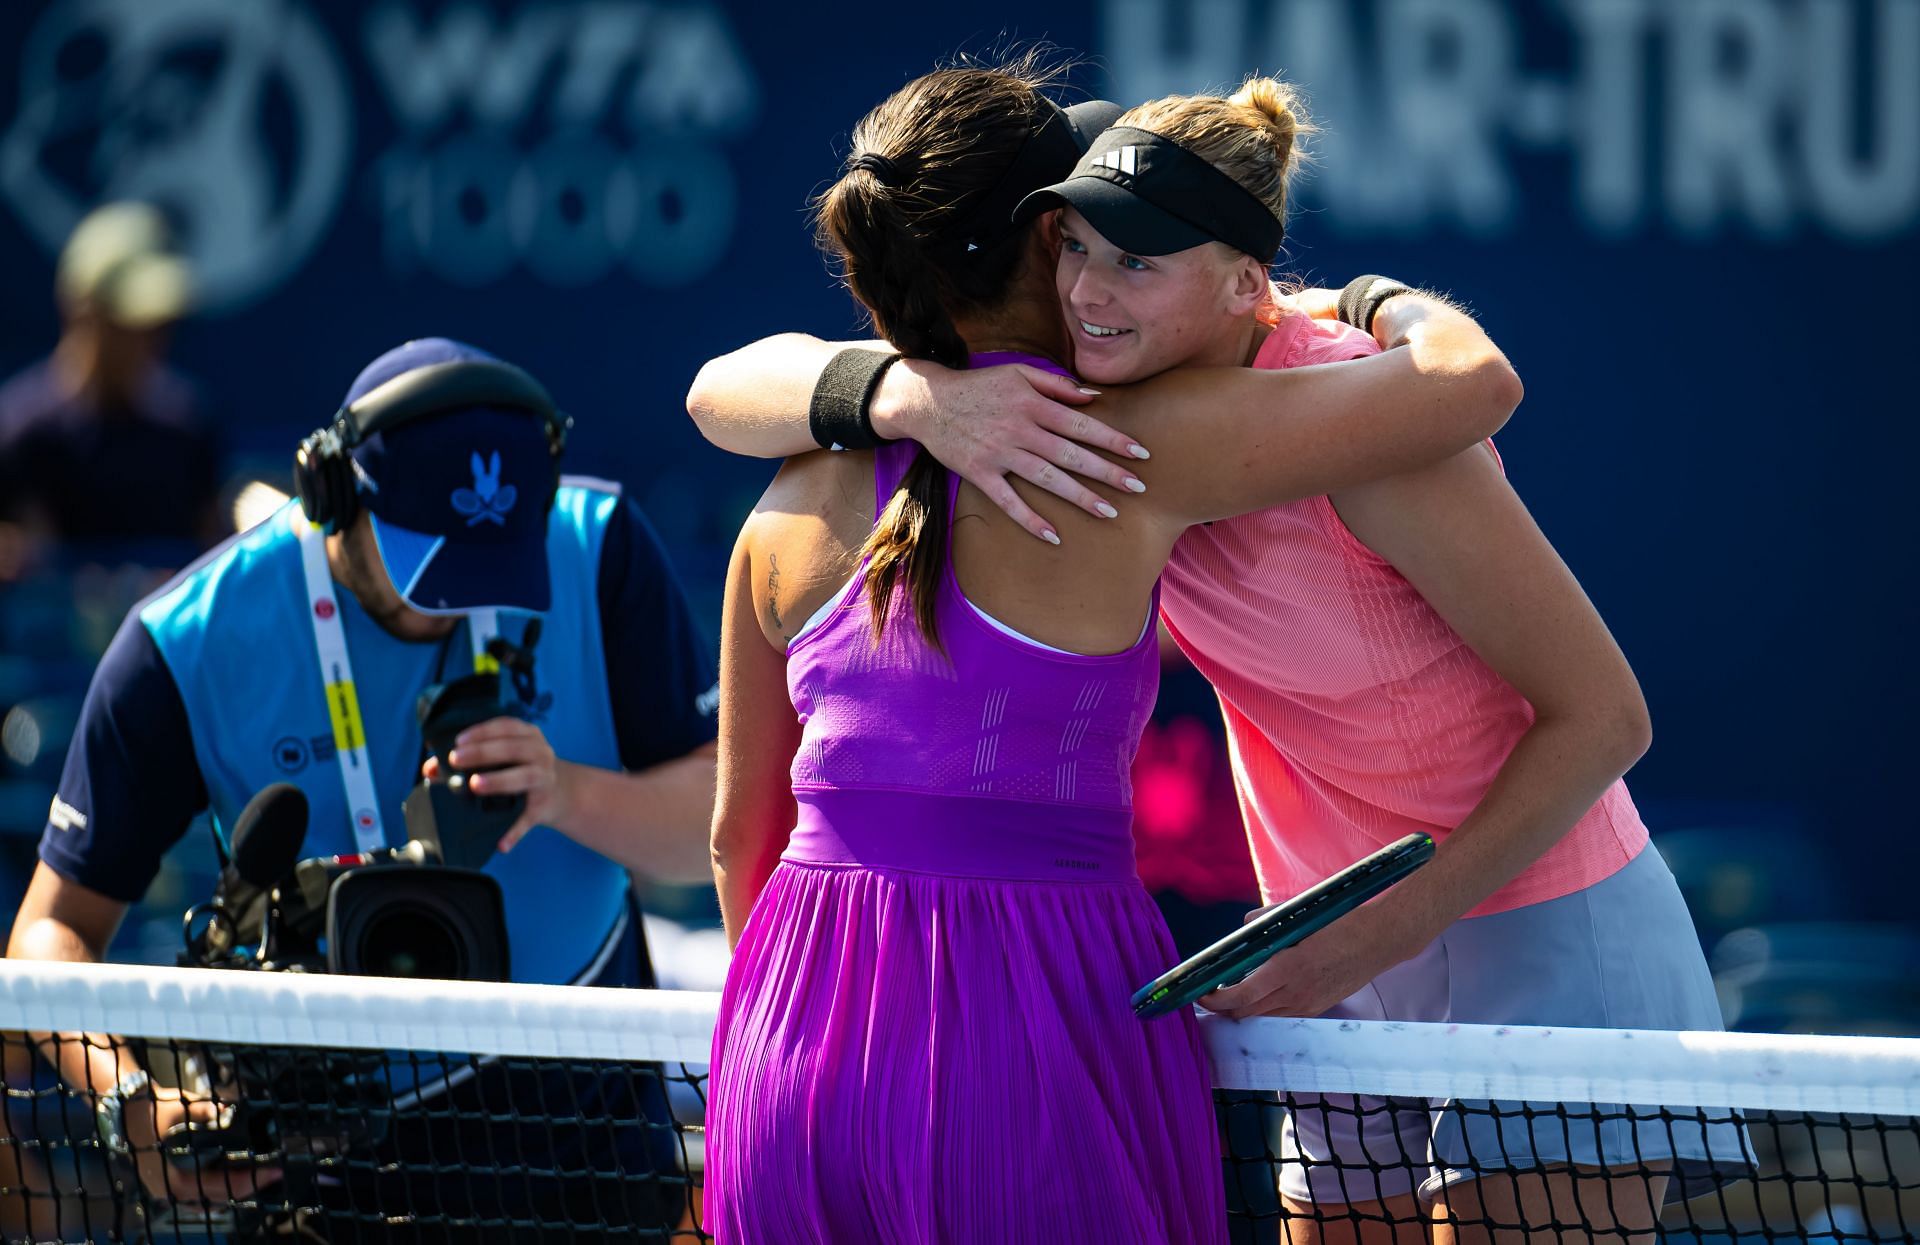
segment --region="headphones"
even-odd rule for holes
[[[376,432],[464,407],[485,406],[511,408],[542,418],[557,490],[561,457],[573,420],[558,411],[546,389],[524,370],[499,360],[455,360],[412,369],[386,381],[339,411],[331,423],[303,438],[296,451],[293,472],[296,492],[305,516],[331,536],[347,529],[359,512],[359,501],[350,452]]]

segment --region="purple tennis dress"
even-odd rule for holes
[[[788,847],[750,915],[726,981],[715,1038],[708,1118],[706,1219],[723,1245],[882,1242],[909,1245],[1087,1241],[1115,1245],[1225,1242],[1224,1187],[1205,1056],[1190,1011],[1142,1023],[1130,1013],[1128,995],[1177,959],[1160,915],[1134,874],[1129,768],[1158,687],[1155,632],[1115,656],[1069,655],[1023,639],[982,614],[963,597],[949,565],[937,607],[944,656],[922,637],[901,597],[877,647],[860,582],[789,648],[788,685],[805,734],[791,770],[799,817]],[[894,443],[876,455],[877,497],[890,498],[916,447]]]

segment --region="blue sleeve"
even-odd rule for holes
[[[193,749],[188,718],[176,683],[138,614],[129,614],[100,662],[89,687],[39,849],[40,858],[58,874],[109,897],[130,903],[139,901],[158,872],[162,857],[183,835],[194,817],[208,805],[208,795]]]
[[[622,765],[636,771],[680,756],[716,738],[717,671],[683,591],[648,520],[635,504],[623,496],[610,520],[602,547],[598,594],[607,677]]]

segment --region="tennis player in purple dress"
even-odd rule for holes
[[[1175,958],[1161,918],[1133,871],[1129,767],[1157,691],[1159,654],[1150,623],[1131,646],[1109,656],[1076,656],[1026,639],[981,613],[962,595],[948,563],[937,591],[939,652],[897,596],[877,642],[860,576],[791,641],[786,679],[804,731],[791,773],[798,820],[739,940],[717,1032],[710,1103],[708,1214],[721,1242],[1222,1241],[1223,1185],[1204,1057],[1190,1012],[1141,1023],[1127,1009],[1128,994]],[[917,447],[900,442],[874,455],[876,509],[889,498]]]

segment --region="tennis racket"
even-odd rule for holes
[[[1278,951],[1299,942],[1393,885],[1432,858],[1436,845],[1427,834],[1411,834],[1379,850],[1289,900],[1275,906],[1136,991],[1130,1001],[1135,1014],[1146,1020],[1182,1008],[1217,988],[1239,982]]]

